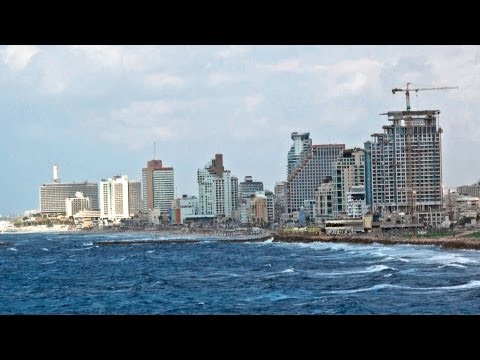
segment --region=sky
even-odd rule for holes
[[[9,46],[0,46],[0,166],[0,214],[22,214],[24,210],[39,209],[39,186],[52,180],[52,165],[58,163],[61,182],[98,181],[116,175],[128,175],[131,180],[141,180],[141,170],[153,156],[156,141],[156,159],[162,159],[164,166],[174,166],[176,195],[198,195],[196,172],[218,153],[224,153],[224,166],[241,180],[249,174],[257,181],[263,181],[266,189],[274,190],[275,182],[285,180],[288,151],[291,145],[291,131],[309,131],[314,144],[343,143],[348,147],[360,147],[387,123],[384,112],[406,110],[404,92],[392,94],[392,89],[412,83],[414,87],[459,86],[458,90],[423,91],[411,96],[412,110],[438,109],[443,130],[443,182],[446,187],[475,183],[480,177],[480,128],[474,112],[480,113],[480,46],[250,46]]]

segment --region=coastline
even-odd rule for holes
[[[111,230],[113,229],[96,230],[68,229],[64,227],[59,227],[43,228],[33,227],[25,231],[10,231],[0,232],[0,235],[5,234],[59,233],[86,234],[106,234],[130,232],[140,232],[158,237],[158,239],[148,240],[124,240],[94,241],[98,245],[116,245],[169,243],[196,242],[200,242],[204,240],[229,243],[248,242],[260,242],[265,241],[291,243],[312,243],[316,242],[335,243],[358,244],[366,245],[371,244],[394,245],[429,245],[438,246],[445,249],[472,250],[480,250],[480,238],[470,238],[463,236],[431,238],[420,238],[414,237],[408,238],[396,236],[378,236],[358,234],[359,235],[324,235],[301,233],[281,233],[241,234],[234,234],[214,231],[210,232],[194,232],[155,230]],[[0,241],[0,246],[10,245],[9,241]]]
[[[273,235],[274,239],[273,242],[307,243],[318,242],[344,243],[361,244],[405,245],[430,245],[439,246],[446,249],[480,250],[480,239],[461,237],[424,238],[403,238],[394,236],[388,237],[377,237],[369,235],[355,235],[345,236],[335,235],[331,236],[323,235],[293,234],[284,234],[278,233]]]

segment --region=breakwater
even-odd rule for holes
[[[421,245],[434,245],[449,249],[471,249],[480,250],[480,239],[461,237],[424,238],[418,238],[414,237],[410,238],[405,238],[393,236],[388,237],[365,235],[334,235],[330,236],[326,235],[296,234],[288,233],[278,233],[274,235],[274,242],[299,242],[303,243],[320,242],[345,243],[364,244],[373,244],[396,245],[400,244]]]

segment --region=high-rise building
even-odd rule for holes
[[[240,199],[243,199],[248,198],[252,195],[254,195],[256,191],[263,191],[264,187],[262,182],[257,181],[253,181],[253,180],[252,176],[246,176],[244,180],[244,182],[240,182],[239,185],[239,193]]]
[[[287,193],[286,195],[287,188],[285,180],[280,182],[276,182],[274,190],[275,194],[275,200],[274,204],[275,208],[274,212],[275,216],[274,221],[276,222],[280,222],[282,218],[282,215],[286,215],[287,213]]]
[[[371,151],[371,185],[373,210],[381,212],[401,211],[406,213],[429,212],[441,209],[442,197],[441,135],[442,131],[437,122],[438,110],[425,110],[423,111],[399,111],[382,114],[388,116],[389,125],[383,126],[384,132],[372,134]]]
[[[111,221],[117,221],[121,219],[126,219],[130,218],[129,207],[129,184],[128,177],[124,175],[125,176],[114,176],[113,178],[103,179],[100,183],[99,191],[100,197],[100,217],[103,219],[107,219]]]
[[[312,145],[312,141],[309,137],[310,133],[309,132],[301,133],[295,132],[291,132],[291,139],[294,141],[288,153],[287,160],[287,177],[301,164],[302,160],[310,151]]]
[[[197,180],[199,188],[199,214],[204,215],[210,215],[228,217],[233,217],[233,212],[237,209],[238,191],[238,181],[237,177],[233,176],[230,171],[224,170],[222,154],[216,154],[214,158],[202,169],[197,169]]]
[[[130,180],[128,183],[128,197],[129,211],[130,217],[134,217],[135,215],[139,214],[142,209],[142,199],[141,186],[141,182],[139,181]]]
[[[365,177],[365,173],[364,150],[357,148],[350,149],[341,151],[334,165],[333,180],[335,188],[334,209],[334,216],[337,217],[347,214],[347,194],[350,190],[352,186],[359,186],[364,185]]]
[[[172,200],[174,199],[174,171],[173,167],[163,167],[161,160],[152,160],[147,162],[147,167],[142,170],[143,195],[144,209],[146,211],[155,209],[159,209],[162,215],[169,215]]]
[[[98,209],[98,184],[85,182],[77,183],[61,183],[58,176],[58,166],[55,164],[54,169],[53,183],[41,184],[39,191],[40,212],[43,214],[66,214],[65,201],[68,198],[74,198],[77,192],[81,192],[86,197],[90,198],[92,209]]]
[[[287,211],[290,217],[299,212],[304,205],[305,200],[313,200],[315,191],[324,179],[328,176],[332,176],[333,166],[340,152],[345,149],[345,144],[326,144],[324,145],[312,145],[302,152],[303,156],[301,161],[289,175],[287,179]],[[289,162],[290,160],[290,151],[289,153]]]

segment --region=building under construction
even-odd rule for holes
[[[442,130],[438,125],[438,118],[439,110],[426,110],[422,111],[398,111],[386,113],[390,124],[383,126],[383,133],[372,134],[372,142],[365,145],[372,150],[365,153],[369,158],[366,164],[372,168],[365,170],[371,176],[371,203],[373,212],[387,213],[396,211],[412,214],[430,213],[441,210],[442,204],[442,193],[441,138]]]

